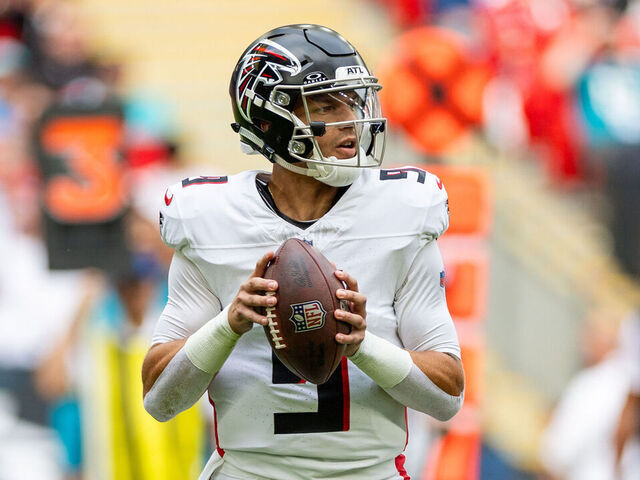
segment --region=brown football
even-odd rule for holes
[[[341,308],[348,311],[348,302],[340,301],[336,296],[336,290],[346,287],[334,276],[335,269],[329,261],[315,248],[299,239],[289,239],[282,244],[267,267],[264,278],[277,280],[278,284],[278,291],[270,293],[279,300],[274,307],[266,308],[264,312],[270,322],[264,329],[273,350],[280,361],[294,374],[314,384],[321,384],[327,381],[342,360],[346,346],[335,342],[336,333],[350,333],[351,326],[334,318],[334,310]]]

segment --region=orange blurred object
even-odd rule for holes
[[[481,435],[479,431],[474,429],[470,431],[457,431],[451,430],[439,441],[433,452],[433,457],[434,463],[428,462],[424,472],[420,477],[429,480],[474,480],[479,478],[481,443]]]
[[[485,171],[477,167],[468,167],[430,164],[424,168],[438,177],[448,192],[451,213],[450,226],[446,234],[438,240],[446,270],[445,285],[448,306],[454,320],[460,343],[462,364],[465,372],[465,402],[459,413],[444,425],[446,432],[429,447],[420,477],[424,480],[478,480],[480,476],[482,429],[480,417],[483,404],[485,378],[484,374],[486,353],[485,322],[490,264],[487,243],[492,217],[492,207],[489,177]]]
[[[485,349],[484,345],[473,345],[469,344],[461,344],[461,355],[464,360],[465,382],[465,407],[474,406],[480,408],[482,404],[482,399],[484,396],[484,376],[485,354]]]
[[[444,152],[474,126],[482,121],[483,90],[493,74],[490,65],[473,61],[458,33],[437,27],[425,26],[408,31],[399,37],[380,73],[381,82],[384,86],[381,95],[383,110],[390,123],[402,127],[421,150],[429,154],[438,154]]]
[[[458,167],[454,168],[432,164],[427,167],[428,171],[439,177],[447,191],[450,209],[450,224],[446,235],[456,234],[473,235],[486,235],[489,229],[490,219],[492,215],[491,206],[489,180],[486,172],[473,167]]]
[[[447,303],[452,317],[459,319],[466,319],[472,317],[477,317],[476,311],[477,297],[480,293],[479,283],[481,282],[480,272],[480,266],[473,262],[467,261],[454,264],[452,273],[449,266],[449,276],[454,279],[450,284],[448,280],[446,285],[447,291]]]

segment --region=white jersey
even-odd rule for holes
[[[256,170],[222,178],[204,177],[187,180],[168,189],[161,213],[161,231],[164,241],[196,266],[190,274],[173,281],[194,285],[205,283],[195,295],[187,288],[172,299],[171,273],[169,303],[154,333],[153,343],[164,342],[191,334],[219,310],[232,302],[241,284],[251,275],[258,259],[293,236],[308,241],[339,267],[354,277],[367,298],[367,330],[399,346],[411,350],[435,350],[460,356],[458,341],[445,301],[442,261],[435,241],[448,227],[447,194],[438,178],[417,168],[387,170],[366,170],[324,216],[304,230],[282,219],[261,197],[256,186]],[[224,453],[223,478],[316,479],[325,478],[360,479],[402,479],[396,460],[406,446],[406,409],[345,358],[328,383],[319,386],[301,382],[274,358],[263,328],[257,326],[243,335],[208,389],[214,407],[218,453]],[[193,315],[193,308],[175,306],[208,297],[211,306],[206,315]]]

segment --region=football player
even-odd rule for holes
[[[162,239],[175,250],[169,274],[170,296],[158,323],[143,367],[144,405],[157,420],[165,421],[192,405],[207,391],[214,410],[216,448],[199,479],[407,479],[402,452],[407,442],[406,406],[446,421],[462,407],[464,384],[459,344],[445,298],[442,261],[436,241],[449,225],[447,194],[438,178],[418,168],[379,169],[384,153],[386,122],[380,111],[377,93],[381,87],[355,48],[337,32],[318,25],[293,25],[277,28],[261,36],[243,52],[231,77],[230,93],[235,121],[232,125],[245,152],[263,154],[272,164],[271,172],[247,171],[233,176],[188,178],[167,190],[160,216]],[[352,325],[351,334],[336,334],[336,341],[347,345],[346,356],[329,381],[319,386],[303,382],[276,360],[262,327],[267,321],[258,308],[274,305],[275,298],[262,293],[276,290],[279,285],[262,277],[275,248],[292,236],[310,242],[341,269],[334,274],[347,286],[335,294],[350,303],[350,311],[336,310],[335,317]]]

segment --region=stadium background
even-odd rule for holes
[[[436,424],[421,416],[411,415],[410,470],[418,480],[562,478],[563,463],[544,448],[545,429],[559,399],[579,371],[602,361],[615,347],[618,328],[639,302],[640,188],[637,160],[640,142],[640,4],[636,2],[584,0],[438,0],[293,2],[207,1],[40,0],[31,2],[0,0],[0,199],[2,203],[0,326],[0,480],[77,478],[98,479],[193,478],[199,460],[212,447],[208,408],[195,408],[182,422],[163,430],[141,414],[136,373],[145,349],[143,324],[133,335],[124,315],[111,277],[94,272],[47,272],[38,212],[47,178],[30,145],[42,111],[51,105],[118,97],[125,105],[124,156],[132,212],[125,222],[140,276],[162,284],[157,271],[167,259],[155,236],[155,214],[166,185],[189,175],[232,174],[248,168],[268,168],[262,156],[244,157],[230,128],[228,79],[240,53],[257,35],[279,24],[316,23],[332,27],[353,42],[383,83],[383,109],[392,124],[385,167],[412,165],[435,171],[443,180],[451,196],[452,227],[440,242],[447,267],[447,293],[461,338],[468,385],[466,408],[450,424]],[[596,450],[578,453],[570,461],[580,463],[604,453]],[[14,401],[42,397],[31,413]],[[598,425],[598,409],[582,420]],[[85,474],[79,466],[79,451],[84,454]],[[157,315],[157,306],[146,310],[145,317]],[[13,296],[19,282],[30,284]]]

